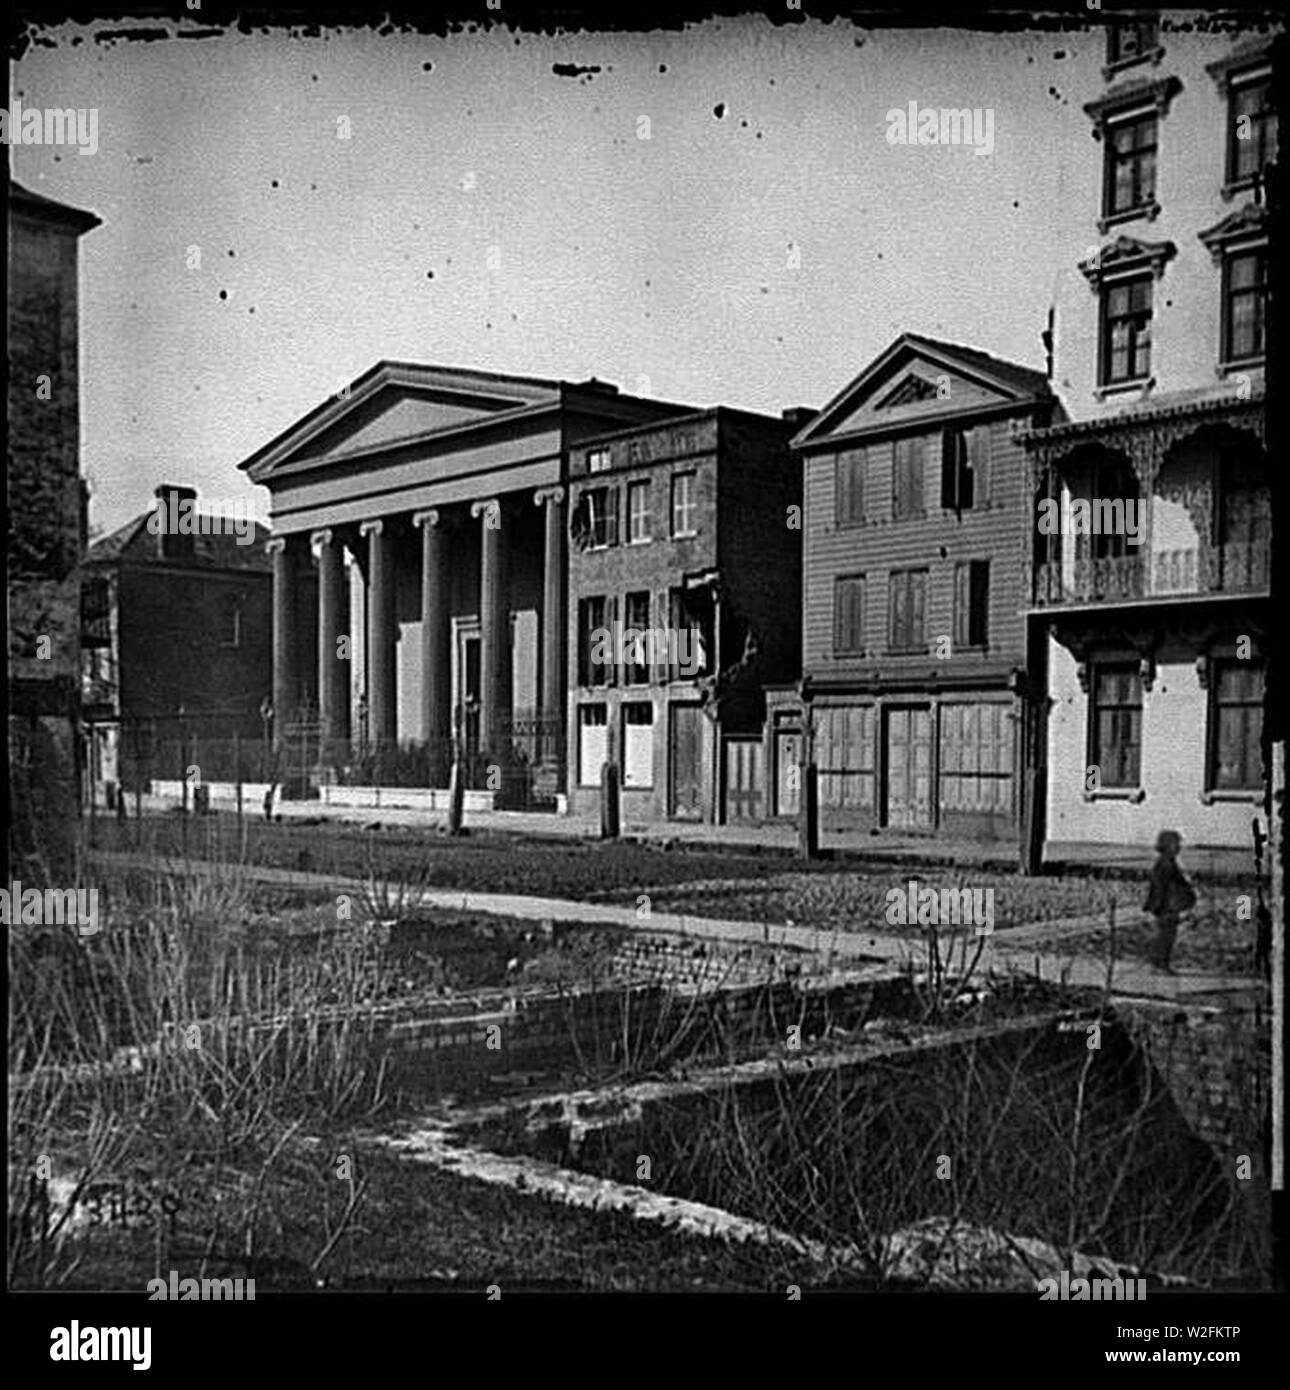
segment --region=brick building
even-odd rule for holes
[[[623,815],[629,819],[758,820],[776,811],[768,800],[764,686],[795,678],[800,649],[801,473],[788,447],[799,415],[781,419],[720,407],[589,439],[573,451],[570,474],[569,623],[569,809],[585,813],[597,807],[602,765],[610,757],[621,769]]]
[[[788,751],[800,719],[806,720],[818,774],[821,825],[993,839],[1017,837],[1026,815],[1024,778],[1028,651],[1024,616],[1035,547],[1030,471],[1015,431],[1049,421],[1055,407],[1045,375],[971,349],[905,333],[834,398],[792,441],[804,467],[803,699],[785,691],[772,702],[777,737]]]
[[[1278,145],[1270,43],[1176,28],[1165,17],[1113,23],[1108,30],[1106,85],[1085,107],[1093,133],[1086,164],[1070,172],[1085,194],[1057,309],[1055,381],[1070,419],[1026,438],[1037,493],[1072,522],[1045,540],[1035,568],[1031,619],[1051,705],[1047,741],[1047,838],[1051,843],[1107,842],[1148,847],[1162,826],[1176,828],[1190,843],[1212,846],[1248,845],[1252,814],[1264,801],[1262,710],[1270,617],[1271,475],[1265,441],[1264,378],[1270,221],[1264,195]],[[1074,508],[1090,502],[1112,524],[1084,530]]]
[[[79,238],[101,223],[95,215],[54,201],[11,182],[9,202],[7,545],[10,797],[8,847],[11,872],[27,881],[68,882],[75,869],[79,786],[77,725],[79,718],[79,565],[86,540],[86,500],[79,455],[79,339],[78,274]]]
[[[264,548],[269,531],[246,516],[230,517],[200,511],[197,490],[166,483],[156,489],[157,505],[90,546],[82,572],[82,691],[89,783],[98,801],[111,803],[117,790],[131,791],[154,779],[179,780],[196,764],[204,781],[263,775],[260,764],[266,726],[260,710],[272,691],[272,567]],[[234,766],[234,744],[245,756]]]

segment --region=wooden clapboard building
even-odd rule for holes
[[[776,746],[791,758],[794,734],[803,727],[818,772],[821,824],[827,827],[993,839],[1016,837],[1025,811],[1022,779],[1027,707],[1025,605],[1035,543],[1030,476],[1016,428],[1049,424],[1055,406],[1045,374],[970,349],[905,333],[851,382],[793,439],[804,466],[803,681],[799,700],[787,692],[771,702]]]

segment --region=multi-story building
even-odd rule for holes
[[[78,263],[80,237],[101,223],[95,215],[54,201],[13,183],[9,195],[7,552],[10,796],[8,847],[11,872],[30,882],[67,882],[74,871],[79,801],[79,565],[86,541],[86,497],[80,467]]]
[[[1265,297],[1269,262],[1266,180],[1278,146],[1269,41],[1204,33],[1152,17],[1110,24],[1104,89],[1085,108],[1094,136],[1086,162],[1067,174],[1085,193],[1086,250],[1079,254],[1078,234],[1056,313],[1055,383],[1069,418],[1024,440],[1033,466],[1040,545],[1031,599],[1039,678],[1049,690],[1046,806],[1048,843],[1097,842],[1147,846],[1165,825],[1199,845],[1235,846],[1249,841],[1252,808],[1263,800],[1262,711],[1269,616],[1271,481],[1264,431]]]
[[[786,691],[773,704],[777,740],[790,758],[799,719],[805,722],[818,778],[820,819],[825,827],[995,839],[1015,838],[1026,810],[1022,778],[1028,689],[1025,608],[1035,545],[1029,468],[1016,431],[1050,422],[1055,407],[1045,374],[968,348],[905,333],[831,401],[792,441],[804,467],[803,675],[800,704]]]
[[[570,477],[569,630],[569,806],[585,814],[598,805],[602,765],[611,760],[620,768],[622,813],[628,819],[760,820],[767,814],[764,685],[794,678],[800,649],[801,475],[788,445],[802,412],[776,418],[720,407],[587,440],[573,452]]]
[[[565,489],[571,451],[590,435],[677,415],[689,407],[620,394],[616,386],[595,380],[574,383],[430,366],[381,362],[240,465],[271,493],[274,537],[273,704],[280,743],[295,710],[316,709],[326,765],[373,753],[371,779],[378,783],[409,770],[404,754],[417,757],[411,771],[420,787],[446,789],[454,739],[463,747],[471,782],[492,805],[553,804],[563,792],[567,617]]]
[[[154,779],[181,780],[195,764],[205,781],[262,776],[260,749],[265,732],[262,710],[272,690],[272,570],[264,548],[269,532],[248,516],[201,512],[195,489],[165,483],[156,489],[157,506],[89,546],[82,577],[82,691],[90,792],[110,805],[119,791],[142,790]]]

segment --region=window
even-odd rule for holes
[[[610,466],[610,452],[608,448],[590,450],[587,455],[587,473],[595,473],[606,471]]]
[[[864,488],[867,453],[866,449],[860,448],[839,452],[835,462],[835,526],[842,527],[857,525],[864,521]]]
[[[925,624],[925,609],[927,569],[912,569],[892,571],[889,581],[889,613],[890,647],[893,652],[926,651]]]
[[[608,756],[608,732],[607,707],[603,704],[579,706],[578,777],[581,786],[595,786],[600,784],[601,769]]]
[[[1266,247],[1225,255],[1223,265],[1223,340],[1222,353],[1224,364],[1264,357],[1265,348],[1266,256]]]
[[[652,537],[652,525],[649,480],[629,483],[627,487],[627,540],[629,544],[639,544],[649,541]]]
[[[586,509],[587,541],[588,548],[593,549],[607,548],[618,544],[618,489],[607,487],[591,488],[583,494],[583,502]]]
[[[628,592],[625,596],[623,634],[624,658],[624,679],[627,684],[648,684],[650,679],[650,665],[652,641],[651,632],[650,595],[648,591]]]
[[[1214,791],[1259,791],[1263,784],[1262,761],[1263,665],[1253,660],[1215,661],[1211,679],[1209,765],[1207,769],[1207,786]]]
[[[1142,689],[1138,666],[1126,663],[1121,665],[1109,664],[1095,668],[1091,685],[1092,697],[1090,705],[1091,732],[1089,758],[1090,767],[1097,769],[1097,786],[1112,789],[1137,789],[1140,783]]]
[[[606,642],[610,637],[608,620],[609,604],[605,596],[590,596],[578,601],[578,678],[580,686],[589,687],[602,686],[608,683],[611,664],[606,661]]]
[[[1229,96],[1229,115],[1227,161],[1227,181],[1229,185],[1240,185],[1261,176],[1268,165],[1275,162],[1277,151],[1277,116],[1273,106],[1269,74],[1265,73],[1232,80]]]
[[[1154,18],[1118,21],[1109,25],[1107,31],[1107,67],[1126,67],[1153,55],[1158,46],[1158,21]]]
[[[1150,369],[1150,337],[1152,314],[1152,282],[1150,274],[1112,282],[1103,286],[1101,294],[1102,322],[1100,380],[1103,385],[1138,381],[1148,377]]]
[[[654,751],[653,736],[654,715],[652,705],[647,702],[632,702],[622,705],[623,773],[622,784],[624,788],[651,788],[653,784]]]
[[[866,584],[864,575],[836,577],[834,588],[834,629],[833,646],[835,654],[862,654],[864,647],[864,619]]]
[[[989,598],[989,560],[972,560],[956,564],[954,572],[954,625],[952,641],[955,649],[976,647],[981,648],[987,646]]]
[[[959,512],[971,509],[979,498],[984,503],[986,492],[985,479],[990,440],[989,426],[966,429],[947,429],[942,434],[941,506]]]
[[[1158,120],[1154,112],[1108,122],[1105,131],[1106,153],[1103,216],[1109,218],[1151,208],[1154,203]]]
[[[924,514],[923,466],[924,460],[924,439],[920,437],[897,439],[894,445],[893,481],[893,520],[921,518]]]
[[[694,489],[695,475],[690,472],[673,474],[671,481],[671,532],[674,537],[691,536],[696,534]]]

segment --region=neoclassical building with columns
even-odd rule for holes
[[[239,465],[271,495],[274,618],[273,703],[275,740],[301,775],[446,787],[454,737],[462,740],[471,785],[497,793],[497,804],[521,805],[550,800],[565,787],[567,477],[571,448],[592,435],[679,415],[687,406],[629,396],[596,379],[575,383],[383,360]]]

